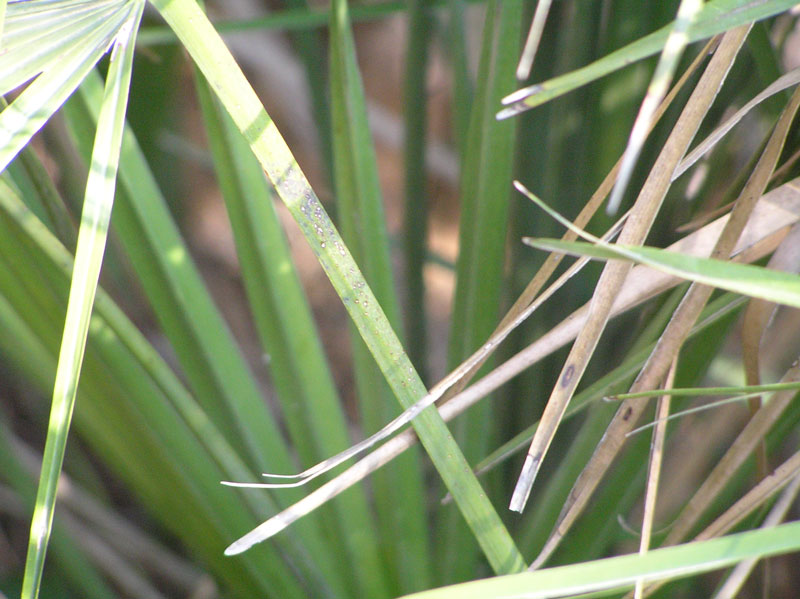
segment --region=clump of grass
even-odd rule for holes
[[[783,523],[798,491],[796,371],[791,346],[767,326],[779,306],[800,307],[796,269],[797,189],[797,76],[780,57],[796,35],[796,15],[784,0],[639,3],[538,2],[527,45],[522,44],[535,8],[522,0],[355,5],[335,0],[323,12],[298,1],[263,19],[212,23],[192,0],[124,0],[1,1],[0,81],[8,102],[0,113],[0,347],[5,385],[0,413],[3,506],[17,525],[32,516],[27,553],[0,583],[0,590],[32,598],[63,583],[74,596],[105,597],[212,593],[239,596],[423,597],[565,596],[592,592],[708,596],[710,582],[699,573],[733,567],[715,596],[727,597],[747,583],[758,559],[799,551],[797,523]],[[209,159],[229,220],[258,353],[270,356],[268,384],[227,325],[176,219],[158,147],[138,142],[125,113],[163,115],[180,91],[170,64],[194,65],[192,80]],[[361,73],[351,20],[407,13],[404,86],[403,243],[393,244]],[[219,34],[277,27],[289,31],[307,81],[323,166],[313,180],[329,178],[332,200],[323,202]],[[459,229],[448,343],[430,343],[434,324],[427,310],[432,194],[426,169],[428,72],[436,52],[450,60],[450,132],[458,165]],[[279,199],[295,221],[349,318],[352,353],[353,391],[337,388],[323,339],[275,204]],[[131,76],[157,53],[184,49],[184,58],[147,65],[164,92],[148,99],[129,92]],[[728,406],[698,413],[694,398],[709,381],[749,400],[749,411]],[[449,374],[428,388],[433,347],[446,347]],[[756,574],[765,590],[777,585],[765,567]],[[619,518],[643,529],[635,544]],[[635,426],[653,420],[654,441]],[[30,142],[42,127],[45,147]],[[657,411],[644,396],[659,396]],[[562,268],[566,253],[579,259]]]

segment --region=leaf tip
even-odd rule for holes
[[[521,473],[515,488],[509,506],[509,510],[522,513],[526,505],[534,482],[539,469],[540,459],[535,458],[530,453],[526,457]]]
[[[530,86],[520,89],[506,96],[501,100],[501,104],[505,106],[515,104],[530,96],[540,92],[542,88],[540,84],[535,84]]]
[[[243,544],[239,541],[235,541],[224,550],[224,555],[229,557],[240,554],[247,550],[251,546]]]
[[[495,116],[497,121],[501,121],[510,118],[519,114],[531,108],[521,102],[510,106],[499,111]]]

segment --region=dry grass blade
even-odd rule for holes
[[[712,477],[717,473],[721,476],[724,471],[723,463],[729,454],[731,464],[744,459],[740,454],[750,445],[748,452],[752,450],[751,439],[756,440],[763,438],[769,427],[763,428],[770,420],[770,416],[759,416],[759,414],[770,414],[779,409],[783,401],[787,402],[794,395],[788,391],[788,399],[771,401],[769,406],[765,406],[756,414],[726,455],[682,513],[667,539],[668,543],[673,543],[689,530],[695,513],[699,514],[707,503],[706,496],[711,497],[719,491],[714,486]],[[779,157],[785,138],[800,104],[800,90],[796,90],[780,118],[763,154],[740,199],[731,213],[731,224],[735,221],[743,205],[751,201],[752,194],[764,189]],[[793,379],[796,375],[791,370],[786,374]],[[683,518],[687,518],[687,524],[679,525]],[[755,432],[761,433],[756,437]],[[744,433],[750,431],[749,436]],[[745,219],[748,215],[740,217]]]
[[[413,406],[419,398],[427,395],[425,387],[372,291],[279,131],[211,23],[193,0],[151,0],[186,48],[253,151],[301,230],[400,403],[405,409]],[[414,422],[427,451],[493,568],[497,573],[514,571],[522,567],[522,558],[502,522],[466,463],[465,458],[435,410],[423,410]],[[249,534],[240,542],[234,542],[226,551],[227,555],[246,551],[259,537]]]
[[[420,411],[433,404],[449,390],[463,381],[481,366],[501,342],[571,278],[588,263],[588,259],[580,259],[564,272],[547,290],[510,318],[504,321],[487,342],[439,383],[424,397],[368,438],[298,474],[292,475],[283,475],[266,473],[262,476],[273,479],[292,480],[296,482],[257,483],[223,482],[225,486],[248,488],[289,488],[302,486],[391,436],[411,421]],[[627,215],[624,215],[606,234],[602,239],[606,241],[617,235]]]
[[[721,536],[732,529],[755,510],[785,486],[800,473],[800,451],[788,459],[737,501],[692,540],[701,541]],[[660,589],[663,584],[651,584],[645,591],[645,597]]]
[[[752,489],[738,500],[727,510],[698,535],[695,540],[705,540],[719,536],[730,530],[777,492],[800,472],[800,452],[797,452],[778,467],[768,476],[763,479]]]
[[[789,228],[797,221],[800,204],[799,189],[791,183],[771,191],[758,202],[731,255],[738,262],[752,262],[772,252],[786,236]],[[635,266],[616,298],[612,310],[614,316],[674,286],[678,279],[671,275],[658,273],[645,265]],[[668,251],[700,257],[709,257],[728,221],[729,216],[724,216],[670,246]],[[562,346],[573,339],[586,322],[589,304],[585,304],[530,346]],[[542,202],[525,189],[520,189],[535,201]]]
[[[225,485],[251,488],[285,488],[301,486],[353,457],[357,456],[393,434],[407,424],[424,408],[435,403],[442,397],[451,397],[464,389],[469,381],[491,355],[496,347],[541,304],[531,305],[546,282],[555,271],[563,259],[564,254],[549,254],[544,263],[483,346],[431,389],[428,394],[374,434],[344,451],[298,474],[290,475],[265,474],[268,478],[297,481],[292,483],[246,483],[224,482]],[[612,188],[622,162],[622,156],[605,178],[574,221],[575,227],[582,228],[589,223]],[[651,123],[651,128],[657,124],[691,75],[695,72],[718,41],[716,37],[707,43],[658,107]],[[566,241],[576,240],[577,234],[569,229],[561,238]],[[561,286],[557,282],[545,293],[549,296]],[[617,302],[616,313],[633,306],[620,307],[626,302]],[[693,252],[691,247],[678,246],[675,250]],[[647,279],[639,279],[643,288],[648,287]],[[660,292],[655,289],[644,297],[650,297]],[[558,280],[563,282],[570,277],[565,274]],[[694,239],[709,238],[705,235]],[[575,270],[571,268],[569,272],[574,274]]]
[[[516,73],[517,80],[522,81],[528,78],[536,55],[543,31],[552,2],[552,0],[539,0],[519,62]]]
[[[625,435],[632,429],[644,410],[644,404],[629,400],[623,402],[590,461],[581,473],[559,518],[556,528],[532,567],[538,567],[547,559],[583,508],[599,482],[624,443]],[[783,113],[763,154],[731,213],[730,217],[716,244],[712,257],[720,258],[729,256],[746,225],[756,204],[756,200],[763,192],[778,159],[787,132],[796,111],[800,94],[796,93]],[[713,289],[698,285],[693,285],[676,311],[644,368],[630,390],[636,392],[655,388],[662,379],[668,367],[680,349],[687,334],[710,296]],[[715,58],[719,57],[725,45],[724,40]],[[740,29],[739,34],[746,33]]]
[[[761,383],[760,370],[760,346],[770,320],[777,310],[776,304],[760,299],[752,299],[744,313],[742,324],[741,343],[746,385],[757,385]],[[777,249],[769,261],[768,268],[790,272],[798,272],[800,261],[800,227],[793,227],[789,234]],[[762,441],[757,452],[758,473],[760,477],[766,476],[768,469],[766,446]],[[755,414],[761,405],[760,397],[754,397],[748,401],[751,416]]]
[[[743,118],[754,108],[772,96],[788,88],[800,83],[800,67],[782,76],[771,84],[747,103],[713,132],[683,159],[676,169],[673,175],[673,181],[679,177],[709,151]]]
[[[669,395],[664,395],[659,398],[656,410],[656,424],[654,428],[651,444],[645,499],[642,530],[639,553],[644,554],[649,550],[656,505],[661,468],[663,458],[667,423],[666,419],[669,414],[671,399]],[[665,386],[670,389],[673,385],[676,371],[677,361],[673,361]],[[636,583],[634,597],[638,599],[642,598],[643,584],[641,580]]]
[[[750,559],[737,565],[712,599],[734,599],[738,594],[743,584],[749,576],[758,560]],[[796,477],[770,511],[761,528],[773,527],[784,521],[785,517],[800,491],[800,477]]]
[[[517,319],[521,313],[529,307],[564,258],[564,254],[550,253],[542,265],[504,317],[487,342],[497,345],[501,333],[509,324]],[[620,168],[622,156],[609,172],[574,220],[575,226],[582,229],[589,223],[611,190]],[[655,126],[659,121],[689,78],[705,59],[711,49],[719,41],[715,38],[710,40],[693,61],[659,106],[650,125]],[[476,363],[451,387],[445,397],[452,396],[464,389],[469,381],[488,358],[490,353]],[[567,230],[561,238],[565,241],[574,241],[578,236],[573,230]]]
[[[789,173],[794,166],[800,159],[800,150],[798,150],[787,159],[775,172],[773,176],[773,180],[779,181]]]
[[[770,319],[777,308],[776,304],[764,300],[752,299],[749,304],[743,316],[742,332],[742,347],[747,385],[758,385],[760,381],[759,353],[763,335]],[[795,226],[777,248],[767,265],[770,269],[788,272],[800,272],[800,227]]]
[[[780,417],[796,395],[796,390],[777,392],[751,419],[719,462],[681,512],[675,522],[664,543],[666,545],[676,544],[685,538],[713,500],[724,487],[737,470]],[[800,380],[800,364],[796,364],[782,377],[782,382],[791,382]]]
[[[569,402],[585,370],[608,320],[616,296],[631,268],[630,264],[613,261],[606,264],[591,303],[586,324],[578,336],[559,376],[533,440],[511,500],[510,509],[517,511],[523,510],[538,470]],[[726,34],[668,139],[632,210],[631,216],[621,234],[619,243],[626,245],[641,245],[646,237],[669,187],[671,173],[686,150],[706,112],[712,103],[750,28],[742,27]]]

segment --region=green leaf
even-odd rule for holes
[[[407,408],[426,394],[426,390],[375,297],[280,134],[228,50],[197,4],[191,0],[154,0],[153,4],[182,41],[242,133],[308,241],[401,404]],[[429,407],[413,423],[424,446],[477,538],[492,567],[498,572],[514,572],[524,568],[524,562],[502,522],[472,473],[462,454],[435,408]],[[263,539],[257,528],[241,542],[228,549],[233,553],[244,550]]]
[[[597,245],[580,242],[565,242],[549,239],[525,239],[526,243],[540,249],[591,257],[605,260],[614,259],[623,259],[643,264],[664,272],[689,280],[749,296],[767,300],[794,307],[800,307],[800,275],[771,270],[763,267],[687,255],[649,247],[622,246],[613,244]]]
[[[399,331],[400,313],[395,288],[375,152],[367,119],[366,102],[355,50],[346,1],[337,0],[332,4],[330,35],[330,73],[334,179],[338,217],[343,239],[358,264],[393,329]],[[375,476],[373,485],[385,554],[392,565],[397,594],[427,586],[429,564],[428,529],[425,519],[425,500],[418,452],[412,450]],[[392,391],[355,327],[350,327],[360,412],[363,430],[377,430],[398,413]],[[408,507],[397,514],[396,501]],[[361,594],[376,595],[375,591],[364,589]],[[364,567],[378,570],[377,565]]]
[[[231,223],[248,299],[264,351],[270,356],[269,369],[286,421],[293,447],[305,462],[318,460],[350,444],[347,423],[319,338],[273,203],[274,199],[263,172],[244,139],[214,98],[201,74],[196,84],[216,171]],[[350,568],[354,568],[363,554],[378,555],[373,522],[362,487],[345,495],[322,514],[327,550],[317,556],[317,562],[331,580],[342,586],[338,593],[356,592],[351,588],[346,590],[350,577],[342,576],[341,560],[349,558]],[[380,576],[381,572],[377,568],[363,571],[363,576]]]
[[[634,554],[514,575],[498,577],[433,590],[408,596],[415,599],[484,599],[517,597],[531,599],[569,596],[609,589],[627,590],[638,580],[650,581],[674,579],[723,568],[744,560],[800,551],[800,521],[769,528],[731,535],[707,541],[690,543],[651,551],[645,554]]]
[[[292,467],[288,450],[266,403],[259,393],[255,382],[221,315],[211,299],[171,216],[163,196],[132,133],[128,131],[123,140],[119,190],[114,217],[114,227],[127,253],[165,334],[174,348],[194,396],[205,414],[214,424],[245,466],[244,470],[228,470],[223,474],[206,474],[219,491],[226,492],[218,484],[219,480],[253,480],[253,473],[268,467],[284,471]],[[309,521],[296,532],[307,548],[295,547],[296,565],[281,575],[281,568],[274,569],[282,587],[290,588],[297,585],[290,572],[298,566],[303,571],[302,578],[317,588],[325,585],[315,564],[307,558],[307,552],[318,553],[323,545],[319,523]],[[96,120],[97,79],[89,76],[82,86],[79,95],[67,104],[67,118],[83,153],[85,142],[81,135]],[[224,542],[229,542],[230,531],[240,532],[253,524],[253,513],[258,520],[292,502],[297,496],[296,492],[287,491],[275,496],[274,502],[268,494],[254,503],[260,507],[243,520],[238,513],[225,526]],[[262,561],[271,562],[261,551],[244,565],[252,572],[241,584],[251,586],[254,579],[267,584]],[[218,536],[203,542],[206,547],[214,545],[210,555],[222,557]],[[236,574],[221,568],[220,573],[236,580]],[[140,479],[131,484],[140,488],[148,482]]]
[[[515,0],[488,3],[478,77],[484,83],[475,90],[460,181],[461,207],[459,234],[459,252],[456,268],[456,289],[454,294],[448,359],[450,368],[454,368],[484,343],[498,323],[500,303],[504,287],[505,252],[517,122],[497,122],[494,114],[501,97],[514,85],[516,60],[520,44],[523,3]],[[441,574],[444,581],[465,580],[473,574],[477,553],[463,524],[450,513],[445,512],[444,533],[439,535],[445,556]],[[484,402],[456,421],[454,433],[468,460],[472,463],[487,453],[496,431],[486,424],[492,422],[493,408],[491,402]]]
[[[503,99],[503,103],[508,106],[497,114],[497,118],[501,119],[510,117],[540,105],[644,58],[661,51],[675,24],[670,23],[657,31],[634,42],[584,67],[549,80],[517,91]],[[765,19],[788,9],[797,3],[793,0],[766,0],[755,2],[748,0],[713,0],[706,3],[686,34],[690,43],[696,41],[708,38],[743,24]]]
[[[423,272],[427,251],[428,215],[427,175],[426,164],[427,88],[428,46],[434,23],[431,12],[424,0],[412,0],[408,7],[408,39],[406,49],[406,68],[404,86],[404,106],[405,126],[404,149],[404,226],[403,235],[406,301],[405,305],[406,345],[410,360],[414,363],[423,380],[427,380],[427,324]]]
[[[235,567],[221,556],[220,548],[256,518],[279,510],[268,494],[232,496],[217,481],[227,478],[250,479],[256,475],[240,459],[211,420],[159,355],[105,293],[98,288],[82,372],[75,426],[83,438],[169,531],[189,545],[224,580],[247,595],[255,592],[254,581],[280,587],[286,595],[299,588],[281,561],[281,554],[268,547],[251,555],[244,563]],[[20,368],[42,391],[52,387],[58,336],[73,260],[66,250],[5,186],[0,185],[0,257],[5,261],[0,271],[0,287],[18,314],[1,313],[3,327],[15,336],[8,340],[19,344],[25,339],[34,349],[17,358]],[[292,546],[304,529],[300,528],[283,537],[288,554],[299,554]],[[314,581],[307,572],[303,580]],[[163,492],[167,480],[170,493]]]
[[[241,453],[256,472],[264,467],[287,468],[291,462],[286,446],[248,368],[219,311],[213,303],[175,223],[172,219],[163,196],[132,132],[128,131],[123,139],[119,192],[113,223],[125,251],[165,333],[177,355],[182,369],[196,398],[233,446]],[[97,117],[98,78],[89,76],[75,97],[66,106],[67,120],[82,154],[86,151],[85,129],[92,127]]]
[[[56,372],[50,418],[26,561],[22,597],[35,599],[38,595],[55,505],[55,496],[62,465],[77,389],[92,309],[107,236],[114,196],[121,141],[131,75],[136,32],[144,7],[142,1],[128,3],[124,22],[115,39],[107,79],[104,99],[98,123],[79,233],[61,348]]]

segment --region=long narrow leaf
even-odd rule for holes
[[[478,79],[484,82],[476,91],[473,101],[460,181],[461,207],[459,230],[459,252],[456,269],[456,284],[451,319],[448,360],[451,368],[458,366],[487,340],[497,324],[504,283],[505,250],[510,199],[509,189],[514,161],[517,122],[498,122],[493,116],[500,98],[514,85],[515,60],[520,46],[523,3],[515,0],[488,3],[481,52]],[[477,552],[470,540],[468,532],[454,512],[445,512],[440,540],[445,556],[441,571],[442,581],[463,580],[472,575]],[[455,423],[454,433],[468,460],[474,462],[487,452],[496,432],[491,427],[493,407],[489,402],[485,402]]]
[[[631,586],[639,579],[648,581],[680,578],[719,569],[746,559],[796,552],[800,550],[800,521],[772,528],[736,534],[716,539],[652,551],[644,555],[628,555],[521,574],[494,578],[425,592],[409,596],[415,599],[482,599],[505,598],[534,599],[576,595],[606,589],[623,589]]]
[[[694,257],[649,247],[620,246],[611,244],[607,246],[547,239],[536,240],[530,239],[527,243],[540,249],[591,257],[605,260],[618,259],[631,261],[646,265],[666,273],[699,283],[794,307],[800,307],[800,276],[793,274],[770,270],[762,267],[706,258]]]
[[[618,176],[608,202],[607,212],[614,215],[617,211],[648,133],[652,127],[657,109],[667,91],[688,41],[686,33],[704,5],[702,0],[682,0],[672,29],[666,40],[650,84],[635,121],[622,159]]]
[[[583,376],[605,328],[619,287],[630,272],[630,265],[622,263],[608,263],[604,268],[595,288],[586,323],[577,337],[563,366],[545,407],[540,427],[537,431],[525,460],[509,505],[515,512],[523,510],[542,462],[552,442],[561,417]],[[701,116],[709,108],[741,47],[748,30],[746,26],[727,32],[665,143],[650,174],[643,185],[619,238],[622,243],[639,244],[643,243],[665,198],[670,182],[661,174],[674,169],[700,125]]]
[[[37,77],[0,115],[0,170],[5,169],[8,164],[71,94],[90,70],[106,51],[125,21],[127,10],[120,9],[113,14],[114,19],[108,19],[92,29],[81,44],[74,45],[65,52],[59,63]]]
[[[55,504],[55,496],[72,415],[92,308],[102,261],[114,197],[122,134],[131,76],[135,36],[144,6],[143,2],[131,3],[125,21],[116,38],[110,64],[103,107],[100,114],[85,199],[60,354],[56,374],[48,432],[32,524],[22,594],[23,598],[34,598],[38,595]]]
[[[428,43],[434,19],[424,1],[413,0],[409,4],[409,18],[404,91],[405,135],[404,158],[404,180],[405,208],[404,221],[405,289],[407,298],[405,304],[406,345],[409,357],[425,381],[428,358],[425,295],[423,273],[427,248],[428,216],[427,176],[425,167],[426,149],[426,130]]]
[[[183,42],[251,147],[306,237],[401,404],[406,408],[425,395],[425,389],[364,278],[276,128],[218,35],[198,6],[190,0],[154,0],[154,5]],[[522,558],[492,505],[488,500],[435,409],[430,408],[422,412],[414,424],[425,447],[477,538],[493,568],[498,572],[513,572],[525,567]],[[263,538],[257,529],[229,549],[232,554],[245,550]]]
[[[584,67],[542,83],[519,90],[506,97],[502,102],[509,106],[498,113],[498,118],[506,118],[537,106],[622,68],[634,62],[661,51],[674,24],[670,24],[655,32],[628,45]],[[749,0],[713,0],[707,3],[687,32],[688,41],[692,42],[711,37],[740,25],[764,19],[788,9],[796,3],[792,0],[767,0],[753,3]]]
[[[317,460],[349,444],[346,421],[299,279],[292,265],[290,251],[273,204],[273,196],[262,170],[239,132],[215,100],[205,81],[199,76],[197,90],[219,181],[231,223],[249,303],[264,350],[271,358],[269,364],[273,383],[285,415],[292,443],[301,458],[307,461]],[[351,564],[356,564],[361,554],[377,554],[377,542],[371,533],[373,525],[363,492],[360,488],[333,505],[333,511],[323,515],[329,546],[339,546],[337,553],[349,554]],[[348,580],[341,573],[341,558],[319,555],[317,561],[331,579],[346,587]],[[380,571],[365,571],[366,576],[379,576]]]
[[[749,101],[692,150],[680,163],[673,174],[672,179],[676,179],[706,154],[738,123],[754,108],[772,96],[790,87],[800,83],[800,67],[780,77]]]
[[[133,133],[129,129],[123,139],[119,190],[114,219],[115,229],[160,323],[178,358],[195,396],[229,441],[256,471],[264,468],[266,459],[275,469],[288,467],[290,458],[283,439],[231,334],[218,310],[214,305],[164,200]],[[91,75],[84,82],[78,95],[66,105],[67,122],[73,132],[80,152],[85,156],[87,149],[84,131],[97,121],[98,79]]]
[[[278,427],[223,319],[211,298],[167,208],[165,200],[132,133],[128,131],[123,139],[119,189],[114,218],[114,226],[166,335],[174,348],[193,394],[202,408],[251,472],[258,472],[265,468],[291,469],[290,456]],[[86,150],[82,132],[95,123],[98,80],[89,76],[80,89],[80,95],[67,105],[67,117],[82,153]],[[320,552],[323,544],[318,522],[310,522],[298,532],[312,554]],[[290,491],[276,496],[271,508],[254,511],[259,519],[292,502],[297,497]],[[319,573],[311,560],[305,558],[309,568],[303,578],[319,583]],[[248,480],[253,478],[241,471],[214,477],[216,481],[227,479]],[[244,524],[239,519],[228,528],[240,532],[253,524],[252,519]],[[280,579],[292,578],[286,573]]]
[[[119,18],[128,0],[107,0],[99,2],[76,2],[72,0],[60,0],[53,2],[37,0],[26,2],[12,2],[7,17],[8,21],[3,36],[3,59],[0,63],[0,91],[6,93],[39,74],[52,68],[63,70],[65,55],[73,49],[89,50],[98,45],[95,33],[119,24]],[[103,47],[107,46],[109,38]]]
[[[258,518],[274,512],[278,508],[268,495],[252,495],[233,499],[217,482],[223,478],[253,478],[253,471],[244,465],[219,431],[159,355],[101,289],[97,290],[82,376],[76,426],[81,435],[174,535],[184,539],[232,587],[254,592],[253,580],[279,588],[288,595],[299,589],[273,548],[250,555],[239,568],[220,560],[220,549],[240,530],[252,523],[254,513]],[[64,247],[27,211],[21,201],[0,186],[0,258],[5,262],[0,270],[0,285],[21,318],[44,345],[45,360],[36,353],[20,367],[40,389],[51,388],[58,342],[57,334],[73,261]],[[294,534],[285,535],[287,554],[300,557],[292,547]],[[304,580],[316,582],[312,568],[303,572]],[[298,537],[303,537],[303,528],[296,530]],[[171,493],[164,493],[166,480]]]
[[[334,180],[339,220],[343,239],[358,264],[393,329],[400,327],[399,308],[395,288],[375,152],[367,120],[366,101],[359,71],[346,0],[335,0],[332,7],[330,41],[330,71]],[[428,552],[428,534],[424,514],[424,496],[418,453],[410,452],[388,470],[380,473],[374,479],[375,504],[386,554],[399,588],[405,592],[427,586]],[[366,430],[378,429],[398,412],[393,394],[356,328],[352,327],[353,358],[362,424]],[[398,514],[393,505],[398,501],[409,508]],[[375,590],[364,589],[361,594],[376,595]]]

